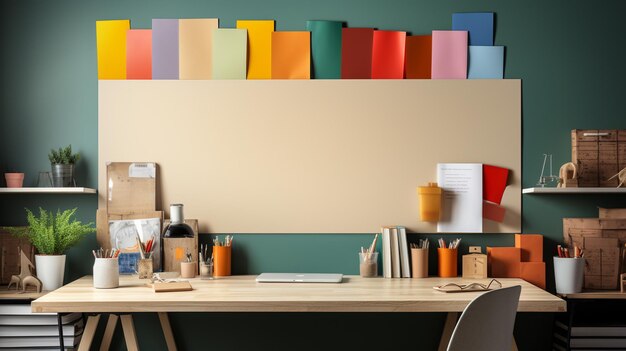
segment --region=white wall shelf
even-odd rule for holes
[[[0,194],[95,194],[97,189],[82,187],[23,187],[21,188],[0,188]]]
[[[522,192],[524,194],[626,194],[626,188],[593,187],[568,188],[540,187],[534,187],[532,188],[524,188]]]

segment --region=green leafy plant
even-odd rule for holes
[[[29,226],[26,228],[11,228],[13,234],[23,237],[27,237],[37,249],[39,254],[50,255],[62,255],[71,247],[78,243],[85,235],[95,232],[95,228],[93,228],[93,223],[83,224],[79,221],[73,219],[77,208],[63,211],[57,210],[56,214],[40,208],[38,217],[26,208],[27,215],[27,219]]]
[[[78,153],[73,154],[71,144],[64,148],[60,147],[58,150],[52,149],[51,150],[48,156],[49,160],[50,160],[51,164],[75,164],[80,158],[80,154]]]

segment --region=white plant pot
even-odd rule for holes
[[[35,257],[37,276],[42,283],[42,290],[47,291],[51,291],[60,288],[63,284],[66,255],[36,255]]]

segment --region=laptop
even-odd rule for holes
[[[341,283],[343,278],[343,274],[328,274],[306,273],[263,273],[256,277],[256,282],[265,283]]]

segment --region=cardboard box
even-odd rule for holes
[[[626,131],[622,130],[571,130],[572,161],[578,166],[578,186],[585,187],[614,187],[618,185],[617,179],[607,180],[626,165]]]
[[[625,219],[626,221],[626,208],[610,208],[612,209],[604,208],[599,208],[599,218],[602,219]]]
[[[0,268],[0,284],[6,285],[10,282],[11,276],[20,274],[20,249],[23,250],[27,257],[35,264],[34,253],[35,255],[35,249],[27,238],[19,238],[13,235],[4,228],[0,227],[0,257],[2,261]]]
[[[199,236],[198,221],[197,219],[185,219],[185,223],[189,225],[194,232],[194,238],[163,238],[164,258],[164,271],[169,272],[181,272],[180,262],[185,261],[185,255],[188,251],[192,256],[192,260],[198,263],[198,257],[199,249],[198,240]],[[163,228],[167,228],[169,224],[169,219],[164,224]],[[196,276],[198,267],[196,265]]]
[[[515,247],[521,249],[521,262],[543,262],[543,235],[537,234],[515,234]]]
[[[520,265],[520,277],[530,283],[541,288],[542,289],[546,289],[546,281],[545,262],[522,262]]]
[[[487,255],[483,254],[468,254],[462,256],[462,277],[470,279],[483,279],[488,277],[488,262]]]
[[[157,173],[157,167],[156,163],[122,162],[111,162],[107,164],[107,190],[106,207],[109,213],[130,213],[152,211],[157,209],[156,191]]]
[[[488,261],[489,276],[495,278],[503,278],[507,277],[514,278],[520,278],[521,249],[513,247],[487,247]]]

